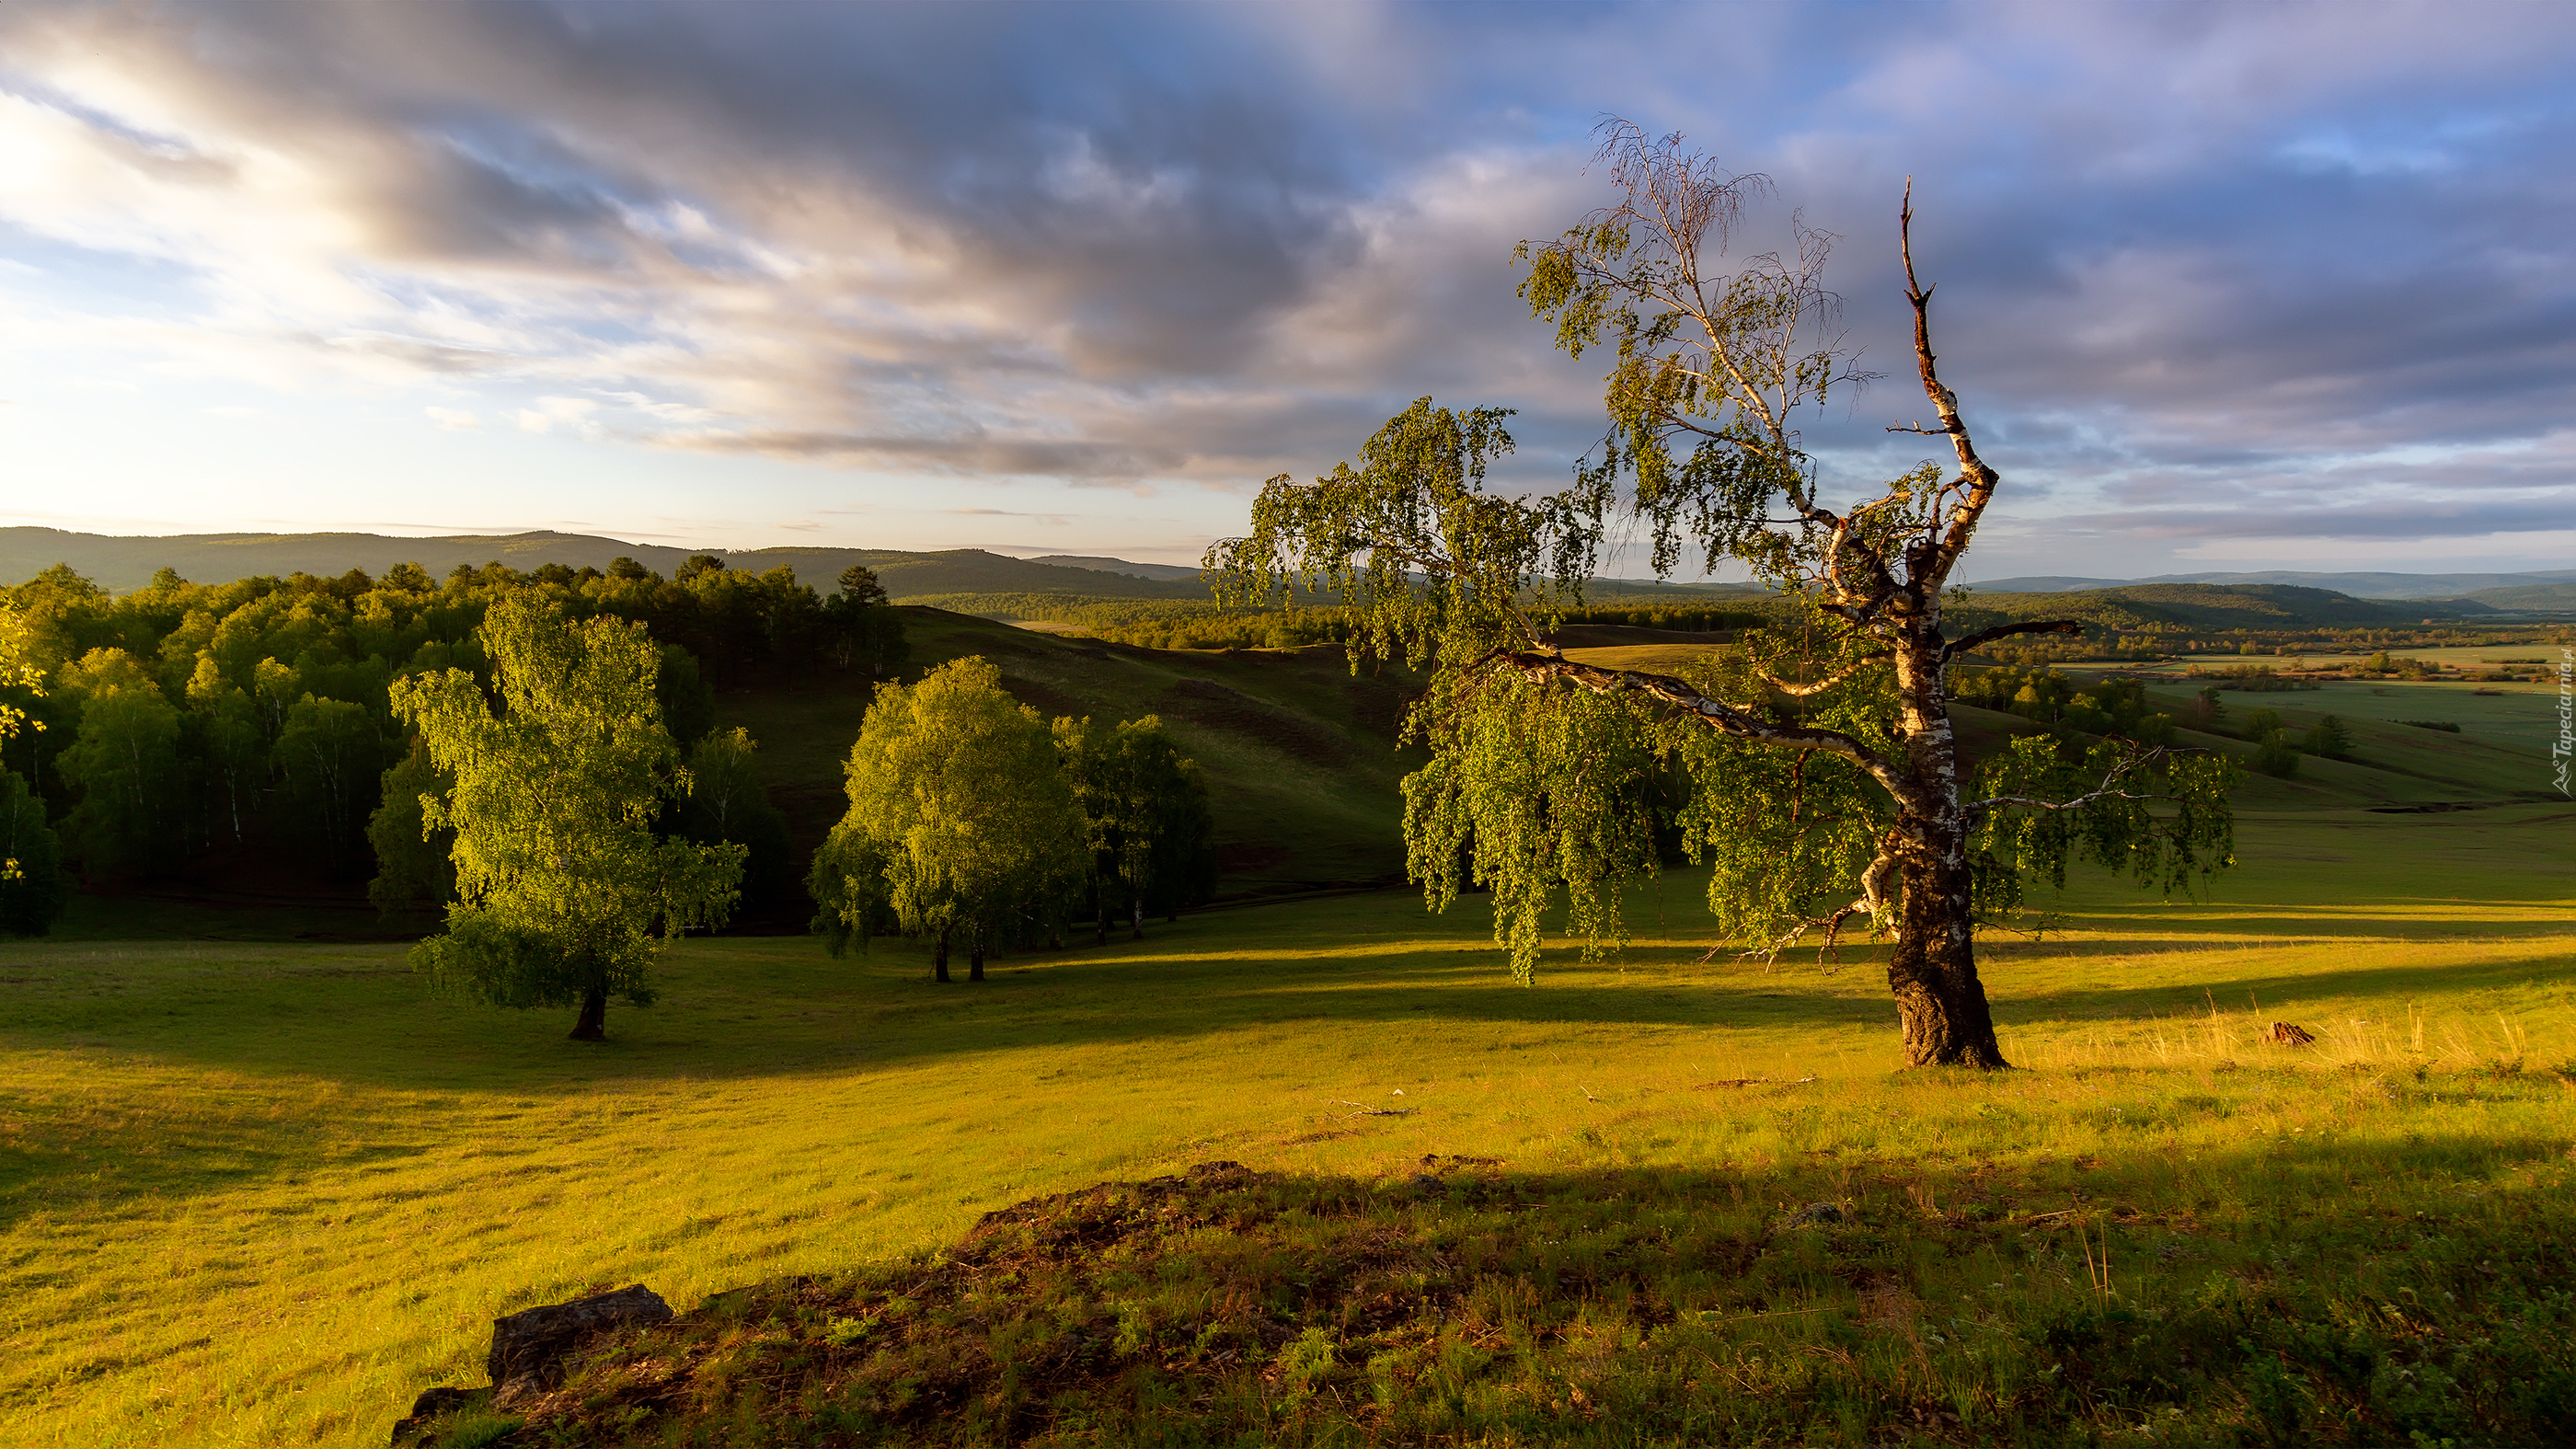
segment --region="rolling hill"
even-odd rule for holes
[[[2269,585],[2331,591],[2367,600],[2447,601],[2469,599],[2497,609],[2560,609],[2576,606],[2576,570],[2553,570],[2518,573],[2467,572],[2428,574],[2377,572],[2307,572],[2275,571],[2165,575],[2126,580],[2067,576],[2024,576],[1975,582],[1971,587],[1983,593],[2044,593],[2124,589],[2150,585],[2189,584],[2222,586]]]
[[[2118,629],[2164,624],[2206,629],[2268,629],[2415,624],[2427,618],[2474,616],[2493,612],[2492,607],[2463,600],[2390,602],[2357,599],[2331,590],[2285,585],[2226,585],[2183,583],[2157,583],[2063,592],[2008,592],[1973,589],[1966,609],[1951,612],[1961,616],[1991,615],[2001,619],[2073,618]]]
[[[1275,651],[1161,651],[1059,636],[930,608],[904,610],[914,674],[950,659],[978,653],[1000,668],[1005,689],[1041,713],[1123,720],[1157,713],[1173,738],[1206,771],[1217,828],[1221,898],[1240,899],[1387,882],[1402,873],[1396,781],[1413,765],[1395,749],[1395,732],[1409,693],[1398,678],[1353,677],[1338,645]],[[856,734],[872,688],[861,680],[835,678],[803,690],[749,691],[718,696],[719,725],[748,727],[760,743],[764,775],[789,824],[795,859],[802,862],[844,809],[840,766]]]
[[[458,566],[498,562],[523,571],[548,563],[602,568],[623,555],[667,576],[695,552],[713,553],[731,568],[757,572],[790,565],[800,580],[829,592],[840,573],[854,563],[874,568],[891,594],[901,596],[973,592],[1035,592],[1153,598],[1207,598],[1195,570],[1102,559],[1022,560],[974,549],[931,552],[789,546],[750,551],[702,550],[632,543],[614,538],[553,532],[408,538],[356,533],[183,535],[163,537],[108,536],[29,527],[0,528],[0,582],[15,584],[59,562],[118,593],[143,587],[162,566],[200,583],[301,572],[328,576],[358,568],[377,575],[399,563],[414,561],[438,577]]]

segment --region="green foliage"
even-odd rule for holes
[[[1054,720],[1053,733],[1067,779],[1086,824],[1091,903],[1104,931],[1121,897],[1141,934],[1141,918],[1150,911],[1169,915],[1206,898],[1214,886],[1213,821],[1200,768],[1170,743],[1156,715],[1109,725],[1096,725],[1088,718]]]
[[[824,605],[831,650],[840,668],[856,669],[871,678],[889,678],[899,673],[908,661],[910,651],[899,613],[890,604],[885,590],[872,570],[854,563],[841,574],[839,592]]]
[[[2447,733],[2456,734],[2461,733],[2461,726],[2455,722],[2424,720],[2403,720],[2396,723],[2408,726]]]
[[[744,893],[755,902],[774,899],[792,886],[793,874],[786,820],[770,799],[756,756],[756,743],[747,729],[710,732],[687,752],[688,790],[680,802],[679,819],[682,834],[706,845],[736,844],[745,848]]]
[[[1288,601],[1293,607],[1224,605],[1208,600],[1106,599],[1090,595],[1024,594],[965,594],[915,596],[906,602],[1010,621],[1036,621],[1064,625],[1097,639],[1154,649],[1282,649],[1348,641],[1358,615],[1322,594],[1299,591]],[[1592,602],[1562,607],[1553,617],[1560,624],[1592,624],[1700,632],[1760,627],[1771,615],[1744,609],[1662,603],[1609,604]]]
[[[1879,852],[1888,824],[1887,796],[1866,772],[1845,757],[1818,750],[1791,751],[1702,729],[1670,730],[1693,787],[1677,818],[1688,858],[1712,867],[1705,899],[1722,938],[1773,953],[1819,914],[1819,905],[1853,895]],[[1887,738],[1883,680],[1854,680],[1855,687],[1834,691],[1810,703],[1809,721],[1877,742]],[[1713,693],[1761,692],[1759,678],[1766,665],[1785,662],[1790,646],[1778,636],[1749,634],[1745,651],[1703,664],[1695,682]]]
[[[176,745],[180,737],[179,713],[139,664],[121,649],[94,649],[63,671],[64,686],[79,699],[80,723],[76,742],[60,756],[56,765],[65,781],[80,790],[80,800],[64,823],[85,871],[104,878],[127,877],[155,872],[176,856],[180,841],[171,827],[180,786]]]
[[[270,754],[256,705],[244,690],[227,682],[213,658],[200,657],[187,685],[186,751],[201,765],[210,836],[227,836],[238,843],[245,835],[245,817],[254,817],[259,807],[259,791],[269,776]]]
[[[422,807],[427,829],[453,828],[457,902],[449,908],[447,931],[415,948],[414,961],[440,982],[498,1006],[584,1004],[587,1017],[612,994],[639,1006],[652,1001],[651,970],[662,938],[721,921],[738,893],[744,849],[657,838],[651,827],[659,802],[687,789],[676,746],[662,723],[654,686],[662,656],[641,627],[611,619],[569,624],[539,599],[522,595],[495,603],[482,626],[503,710],[496,714],[473,676],[458,670],[403,681],[393,689],[393,710],[416,727],[432,764],[455,780],[451,793]]]
[[[1204,600],[1102,598],[1091,595],[997,593],[916,596],[909,603],[1010,621],[1039,621],[1067,625],[1097,639],[1156,649],[1287,648],[1346,640],[1350,628],[1348,612],[1330,605],[1289,609],[1223,606]]]
[[[2278,778],[2289,778],[2298,775],[2302,753],[2287,731],[2275,722],[2268,728],[2249,731],[2257,745],[2251,760],[2252,767],[2260,773]]]
[[[414,739],[403,757],[383,772],[379,805],[368,821],[367,837],[378,870],[368,887],[369,902],[386,918],[421,912],[442,912],[455,895],[452,828],[429,829],[423,798],[444,798],[454,789],[454,778],[433,764],[424,745]]]
[[[998,670],[979,656],[968,656],[934,668],[916,684],[880,684],[844,769],[849,809],[827,840],[811,874],[825,935],[837,954],[854,937],[863,942],[885,912],[904,930],[944,939],[962,928],[971,945],[1016,939],[1040,921],[1084,869],[1085,824],[1046,721],[1001,690]]]
[[[2235,781],[2232,762],[2225,755],[2144,747],[2114,739],[2090,747],[2048,736],[2018,736],[1980,770],[1979,787],[1989,798],[2018,799],[2038,808],[1988,810],[1972,840],[1977,912],[1982,921],[2002,922],[2024,905],[2028,881],[2041,878],[2062,891],[2070,858],[2171,896],[2191,889],[2195,880],[2234,864],[2234,820],[2226,798]],[[2055,801],[2082,801],[2072,808],[2044,808]]]
[[[1451,412],[1425,397],[1387,423],[1361,447],[1358,469],[1345,462],[1307,487],[1274,477],[1253,504],[1251,535],[1212,547],[1206,560],[1224,603],[1292,605],[1298,590],[1339,597],[1355,612],[1346,639],[1355,663],[1369,656],[1435,669],[1464,667],[1502,642],[1541,634],[1574,603],[1591,568],[1600,519],[1596,501],[1555,497],[1531,504],[1485,491],[1487,467],[1514,447],[1501,408]]]
[[[71,881],[64,867],[59,839],[47,821],[45,806],[16,771],[0,768],[0,868],[0,916],[0,931],[23,935],[43,935],[60,915],[71,894]]]
[[[2223,728],[2228,712],[2215,685],[2201,689],[2186,706],[2181,722],[2186,727],[2205,733],[2217,733]]]
[[[303,837],[307,850],[333,874],[351,874],[362,869],[368,819],[377,800],[386,749],[375,722],[363,706],[351,702],[318,698],[308,692],[288,710],[272,755],[292,816],[292,830]]]
[[[25,706],[7,697],[9,693],[23,692],[32,698],[42,698],[44,671],[28,659],[30,624],[13,599],[0,596],[0,747],[31,726],[31,719]],[[35,729],[43,729],[41,722],[32,722]]]
[[[2308,753],[2324,758],[2335,759],[2349,758],[2351,751],[2350,732],[2338,715],[2328,714],[2319,718],[2306,733],[2304,747]]]
[[[2273,666],[2237,665],[2210,672],[2195,664],[2187,668],[2186,677],[2215,678],[2218,682],[2212,687],[2223,690],[2247,692],[2285,692],[2318,690],[2322,687],[2317,681],[2281,676]]]
[[[655,695],[667,730],[675,741],[685,746],[702,739],[714,728],[716,708],[713,690],[701,674],[696,657],[676,644],[665,644],[660,647],[661,662],[655,680]]]

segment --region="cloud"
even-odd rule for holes
[[[473,411],[434,406],[428,406],[423,409],[424,414],[445,431],[478,431],[481,425],[478,417]]]
[[[1771,12],[1582,7],[755,7],[466,1],[432,6],[175,5],[161,11],[35,6],[0,11],[0,225],[16,229],[0,299],[26,346],[73,338],[134,360],[132,376],[240,379],[288,393],[472,389],[519,431],[703,458],[1186,495],[1326,470],[1415,395],[1520,408],[1508,486],[1549,486],[1599,433],[1599,364],[1566,360],[1513,295],[1512,243],[1553,234],[1604,198],[1585,133],[1606,112],[1677,129],[1776,182],[1785,208],[1756,224],[1751,251],[1775,241],[1788,205],[1844,237],[1836,263],[1853,337],[1891,377],[1808,427],[1835,486],[1862,486],[1921,455],[1881,425],[1919,410],[1893,270],[1894,197],[1913,176],[1946,370],[2008,482],[1997,538],[2076,537],[2179,509],[2188,529],[2361,528],[2430,488],[2463,520],[2538,518],[2571,482],[2555,435],[2576,396],[2575,178],[2559,162],[2576,133],[2562,78],[2576,54],[2576,15],[2533,7],[2488,27],[2408,5],[2075,7],[2030,3],[1856,6],[1831,42]],[[471,411],[425,407],[442,429],[477,426]]]
[[[536,407],[517,410],[516,417],[518,427],[525,432],[543,434],[550,432],[560,423],[584,437],[596,438],[602,435],[601,426],[591,418],[600,406],[596,400],[585,398],[547,396],[539,399]]]

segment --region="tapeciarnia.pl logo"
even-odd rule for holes
[[[2563,794],[2576,795],[2571,789],[2571,762],[2576,760],[2576,646],[2561,645],[2562,658],[2558,666],[2558,736],[2551,749],[2555,784]]]

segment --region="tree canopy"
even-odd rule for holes
[[[1100,938],[1105,942],[1117,897],[1124,897],[1133,936],[1142,939],[1144,916],[1158,907],[1174,916],[1184,904],[1203,898],[1213,884],[1212,817],[1201,769],[1165,735],[1159,716],[1102,725],[1087,719],[1060,718],[1053,722],[1059,753],[1087,824],[1086,843],[1091,856],[1090,890]]]
[[[459,669],[401,680],[392,689],[392,708],[417,730],[432,767],[454,780],[450,792],[420,798],[423,831],[452,829],[456,901],[448,910],[446,930],[415,947],[414,960],[442,983],[499,1006],[580,1005],[575,1038],[601,1037],[608,997],[649,1005],[660,939],[721,922],[737,894],[745,848],[656,836],[653,821],[664,800],[684,794],[689,783],[654,691],[662,654],[641,626],[610,618],[568,622],[541,597],[522,595],[494,603],[479,632],[492,666],[497,712],[474,675]]]
[[[822,911],[817,922],[835,951],[867,936],[880,916],[891,916],[900,929],[933,937],[942,980],[950,937],[963,933],[970,951],[970,975],[980,978],[984,946],[1050,912],[1084,870],[1086,825],[1046,720],[1002,691],[998,669],[980,656],[967,656],[936,667],[915,684],[880,684],[844,767],[849,809],[815,857],[811,886]]]

